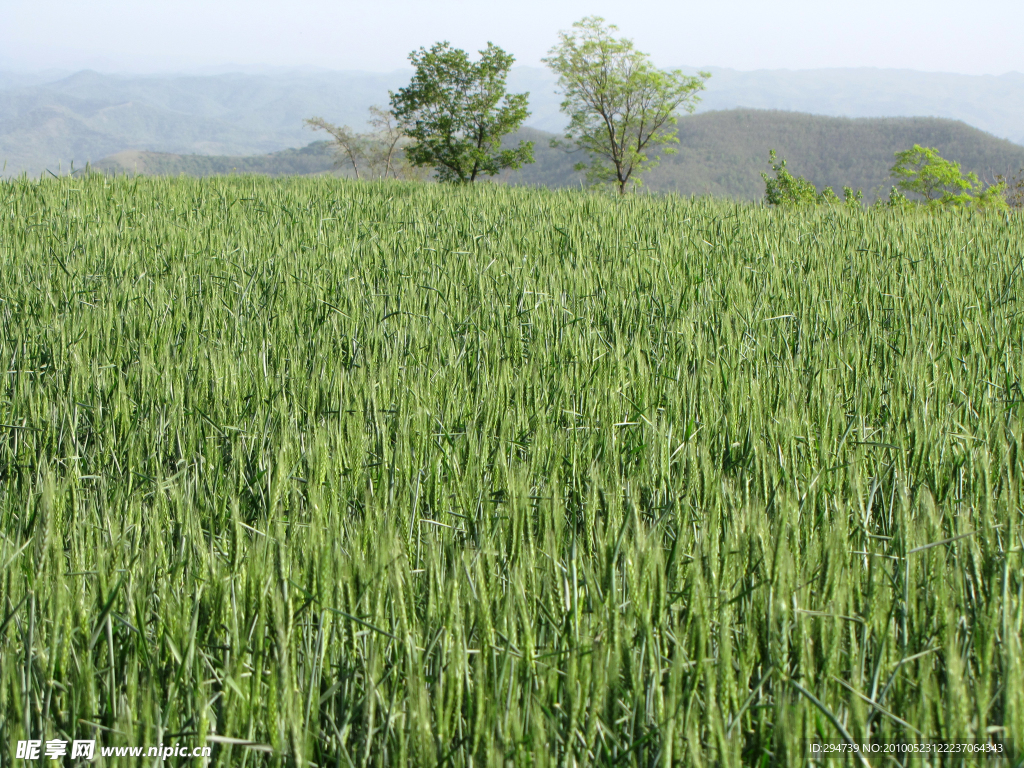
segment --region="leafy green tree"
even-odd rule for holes
[[[701,72],[695,77],[687,76],[680,70],[662,71],[653,66],[648,55],[635,49],[632,40],[614,37],[616,25],[606,25],[602,17],[590,16],[574,24],[571,32],[560,32],[558,42],[543,61],[558,75],[558,82],[564,96],[561,109],[571,120],[565,136],[590,156],[590,162],[577,164],[576,170],[586,170],[590,182],[614,183],[622,195],[630,184],[642,184],[642,174],[656,166],[659,158],[650,154],[661,146],[667,155],[675,150],[665,145],[678,141],[675,130],[678,108],[692,113],[710,73]]]
[[[506,79],[515,58],[490,42],[478,62],[471,62],[466,51],[454,48],[446,41],[410,53],[409,58],[416,70],[410,85],[391,93],[392,110],[404,134],[415,141],[405,149],[405,155],[415,166],[433,166],[440,181],[469,183],[484,175],[493,176],[505,168],[517,169],[533,161],[533,142],[522,141],[514,148],[501,149],[502,137],[517,130],[528,115],[528,93],[506,94]]]
[[[774,179],[764,172],[760,173],[766,184],[765,201],[772,206],[786,207],[801,205],[823,205],[840,204],[840,200],[831,187],[826,187],[820,194],[813,183],[802,177],[792,175],[786,168],[786,160],[778,161],[774,148],[770,153],[769,164],[775,174]],[[844,198],[842,202],[851,207],[860,207],[864,194],[847,186],[844,189]]]
[[[934,207],[940,205],[974,205],[981,208],[1006,208],[1006,201],[1003,196],[1004,184],[991,185],[985,190],[975,173],[962,174],[960,164],[943,159],[936,149],[915,144],[912,148],[895,154],[896,162],[890,172],[900,191],[922,197],[927,205]]]

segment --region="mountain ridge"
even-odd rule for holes
[[[388,92],[407,84],[411,69],[388,72],[280,70],[262,73],[116,75],[86,70],[65,75],[0,72],[0,164],[6,163],[5,176],[66,168],[73,159],[77,167],[124,150],[223,155],[249,155],[305,146],[315,137],[303,127],[303,119],[316,115],[358,129],[364,127],[369,105],[387,103]],[[787,70],[742,71],[711,67],[713,75],[697,113],[742,107],[864,117],[896,112],[960,119],[1000,137],[1024,143],[1024,73],[984,76],[879,69]],[[565,125],[552,72],[540,67],[515,67],[509,75],[511,92],[529,91],[532,114],[526,125],[555,133]]]

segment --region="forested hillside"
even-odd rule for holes
[[[765,192],[761,172],[766,170],[770,148],[787,160],[790,171],[807,178],[820,188],[828,185],[839,191],[844,185],[863,190],[868,201],[890,189],[889,171],[894,161],[894,153],[918,144],[937,148],[943,157],[960,163],[963,169],[991,182],[998,175],[1024,168],[1024,147],[993,136],[958,121],[935,118],[839,118],[769,110],[739,109],[704,113],[683,118],[679,124],[677,154],[664,156],[661,166],[650,173],[646,182],[651,191],[673,191],[683,194],[724,196],[739,199],[757,199]],[[538,163],[503,177],[508,183],[567,186],[580,184],[582,176],[571,169],[577,158],[563,150],[538,151]],[[538,134],[538,146],[547,144]]]
[[[787,112],[744,109],[702,113],[680,120],[678,153],[664,157],[661,166],[649,174],[647,188],[657,192],[671,191],[686,195],[710,195],[752,200],[762,197],[765,185],[759,173],[767,168],[768,151],[774,148],[793,173],[807,177],[820,188],[827,185],[839,190],[845,185],[864,190],[868,202],[888,192],[894,153],[916,144],[936,147],[942,156],[960,163],[965,171],[973,171],[986,180],[1024,167],[1024,148],[956,121],[934,118],[834,118]],[[95,169],[110,173],[201,176],[252,173],[276,176],[339,172],[329,143],[320,141],[301,149],[251,156],[184,155],[134,151],[119,153],[94,164]],[[572,170],[580,154],[550,146],[553,134],[526,127],[508,139],[513,144],[521,139],[534,140],[536,162],[519,171],[503,173],[497,180],[508,184],[558,187],[577,186],[584,182],[583,174]]]

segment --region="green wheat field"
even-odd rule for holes
[[[808,742],[993,745],[1003,756],[869,757],[871,765],[1020,765],[1024,731],[1024,220],[1017,214],[898,212],[825,207],[786,211],[705,199],[333,180],[86,178],[0,182],[0,764],[12,766],[18,739],[96,739],[99,745],[211,745],[213,766],[789,766],[814,764]],[[94,765],[161,764],[97,756]],[[850,755],[827,765],[865,765]]]

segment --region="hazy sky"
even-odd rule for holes
[[[597,14],[616,24],[660,65],[724,66],[738,69],[850,67],[904,68],[972,74],[1024,73],[1024,0],[845,0],[750,0],[619,2],[608,0],[359,0],[9,0],[0,0],[0,69],[97,69],[103,71],[157,72],[268,66],[389,71],[407,66],[408,51],[444,39],[473,51],[492,41],[515,55],[519,64],[538,65],[558,34],[584,15]]]

